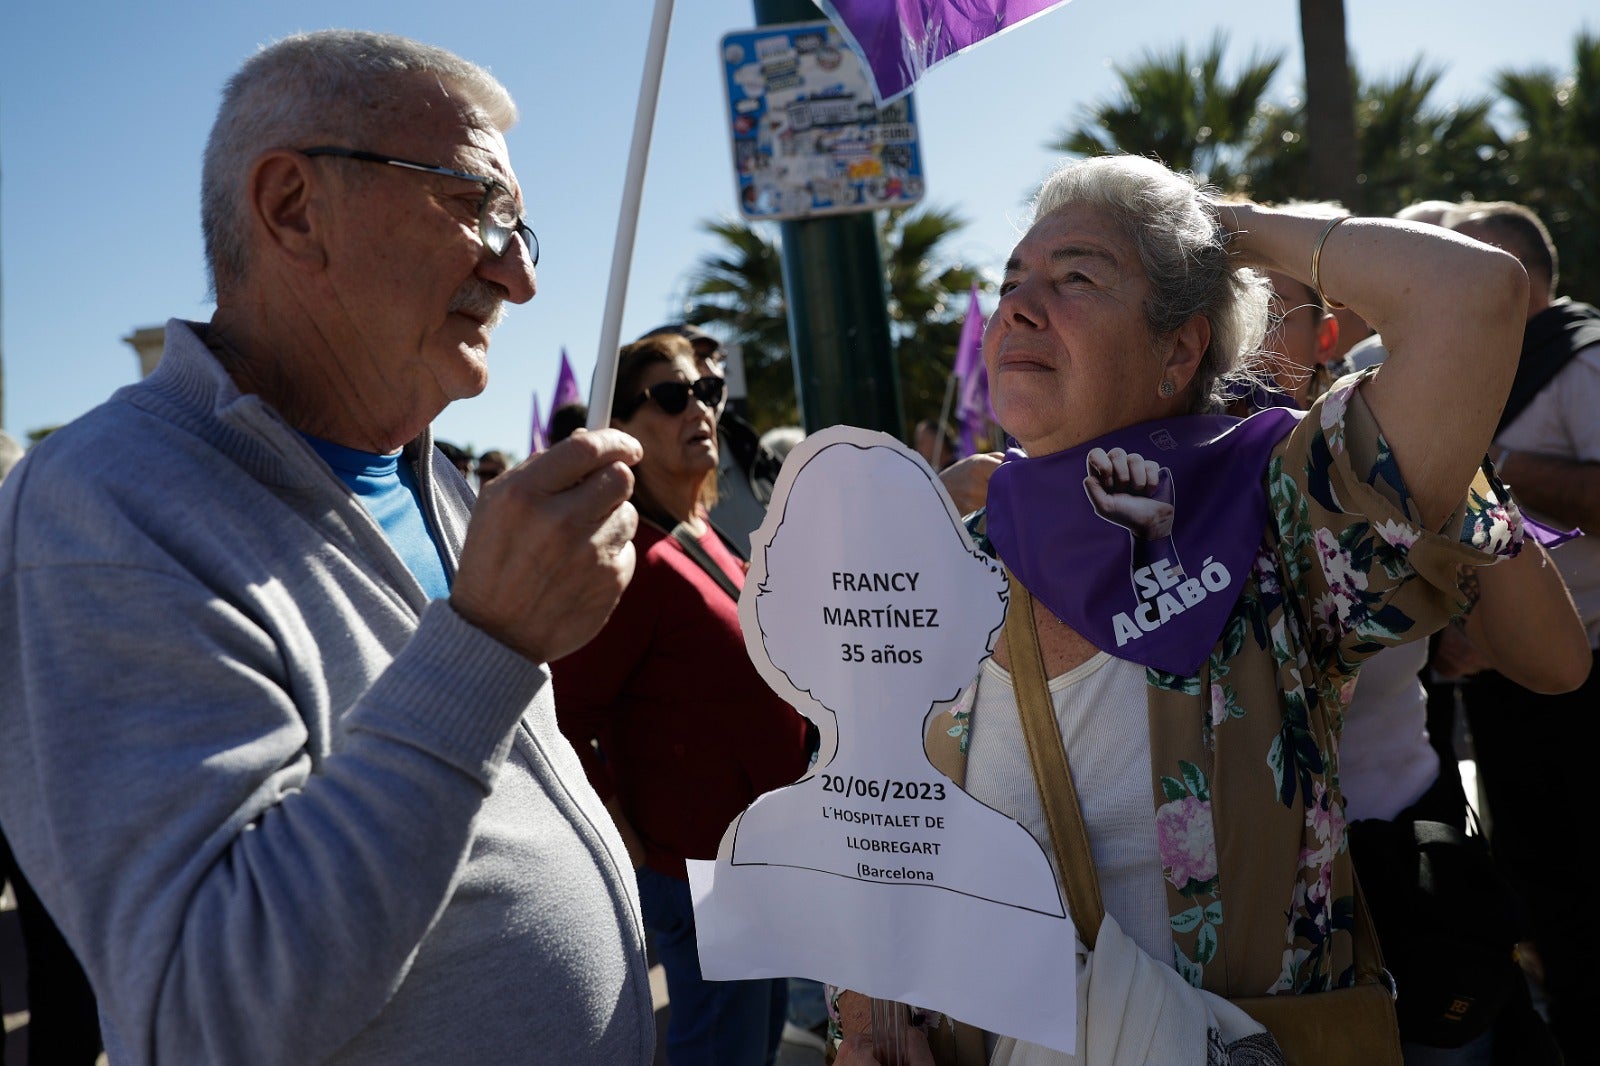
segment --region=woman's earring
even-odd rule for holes
[[[1172,381],[1165,379],[1160,384],[1159,389],[1160,395],[1164,398],[1169,398],[1173,396],[1175,392],[1175,387]]]

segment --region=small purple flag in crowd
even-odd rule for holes
[[[583,403],[584,399],[564,346],[561,352],[560,368],[550,411],[550,420],[545,423],[544,432],[545,440],[549,440],[552,434],[554,414],[558,409],[571,403]]]
[[[818,6],[837,27],[864,64],[879,107],[906,94],[925,71],[995,35],[1067,2],[1063,0],[817,0]]]
[[[984,319],[979,302],[979,285],[974,280],[970,293],[969,304],[958,344],[953,371],[958,381],[959,398],[955,414],[960,428],[957,458],[964,458],[977,452],[979,435],[985,435],[994,417],[990,405],[986,368],[982,353]]]
[[[542,416],[537,392],[535,390],[532,401],[532,411],[530,455],[537,455],[548,448],[548,434],[546,424]]]

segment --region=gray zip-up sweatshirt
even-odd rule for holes
[[[0,825],[96,986],[112,1063],[650,1063],[655,1041],[635,882],[622,842],[555,723],[549,673],[464,622],[444,601],[429,603],[370,515],[290,426],[255,396],[241,396],[190,324],[172,320],[158,371],[38,445],[0,488]],[[472,509],[470,491],[426,436],[406,450],[452,572]]]

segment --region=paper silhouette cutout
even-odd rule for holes
[[[945,709],[975,675],[1000,634],[1006,605],[1006,576],[971,541],[941,483],[922,458],[888,435],[835,426],[805,439],[789,455],[758,533],[739,611],[747,648],[762,677],[819,727],[823,740],[816,766],[797,783],[761,796],[727,829],[716,861],[689,862],[702,972],[711,980],[800,975],[940,1011],[988,1030],[1071,1052],[1076,1046],[1076,935],[1046,854],[1025,827],[967,794],[929,762],[922,739],[928,722],[952,723]]]

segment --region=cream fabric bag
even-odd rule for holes
[[[1226,1051],[1222,1062],[1270,1063],[1283,1061],[1263,1027],[1224,998],[1189,985],[1172,966],[1156,962],[1127,936],[1109,913],[1102,921],[1094,952],[1079,954],[1078,987],[1078,1048],[1075,1057],[1006,1037],[998,1039],[989,1066],[1142,1066],[1151,1062],[1173,1066],[1207,1066],[1210,1043],[1209,1032],[1216,1030]]]

